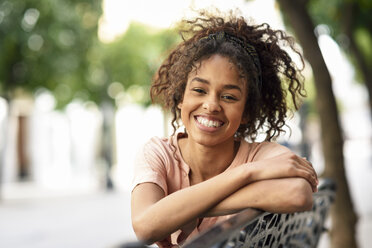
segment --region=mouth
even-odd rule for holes
[[[220,127],[224,125],[224,122],[223,122],[219,120],[212,119],[201,116],[196,116],[195,119],[200,125],[210,128],[216,128]]]

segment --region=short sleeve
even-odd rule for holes
[[[256,161],[271,158],[277,156],[285,152],[289,151],[290,150],[286,147],[275,142],[271,142],[265,141],[263,142],[258,144],[255,148],[252,153],[252,161]]]
[[[161,187],[167,196],[168,192],[167,185],[165,159],[163,154],[161,145],[153,138],[148,142],[138,151],[134,164],[134,175],[131,189],[132,191],[138,185],[142,183],[154,183]]]

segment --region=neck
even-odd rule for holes
[[[216,146],[210,147],[190,142],[189,138],[184,138],[179,140],[179,145],[180,149],[183,159],[190,167],[191,171],[189,176],[190,178],[190,184],[195,184],[204,181],[217,175],[221,173],[227,169],[234,159],[240,144],[236,142],[232,139]]]

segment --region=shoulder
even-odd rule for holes
[[[254,161],[271,158],[284,153],[291,151],[286,147],[276,142],[269,141],[265,141],[263,142],[258,142],[250,143],[250,144],[252,151],[253,156],[252,161]]]
[[[161,137],[155,136],[151,138],[144,144],[143,149],[163,151],[173,151],[178,148],[175,146],[178,144],[173,144],[173,137]]]
[[[167,138],[155,136],[151,138],[144,144],[143,148],[146,149],[167,149],[168,143],[170,142],[170,138]]]
[[[138,185],[144,183],[152,183],[156,184],[161,187],[163,191],[167,194],[168,190],[167,181],[167,175],[170,167],[173,163],[172,158],[172,151],[169,147],[169,140],[166,138],[153,137],[146,142],[138,152],[134,164],[134,172],[132,184],[132,190]]]
[[[172,137],[168,138],[159,137],[155,136],[150,139],[145,143],[140,151],[140,155],[141,155],[147,160],[161,160],[165,165],[173,156],[173,155],[177,148],[176,147],[172,142]]]

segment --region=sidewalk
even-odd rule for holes
[[[28,189],[27,194],[21,197],[21,192],[16,192],[24,186],[20,187],[15,186],[11,189],[8,188],[4,195],[5,199],[0,202],[0,247],[9,248],[78,248],[86,247],[95,248],[110,248],[127,241],[131,241],[135,240],[135,236],[132,230],[130,220],[129,192],[81,192],[77,193],[69,192],[55,192],[55,197],[50,194],[54,192],[39,191]],[[9,199],[9,189],[13,197]]]

